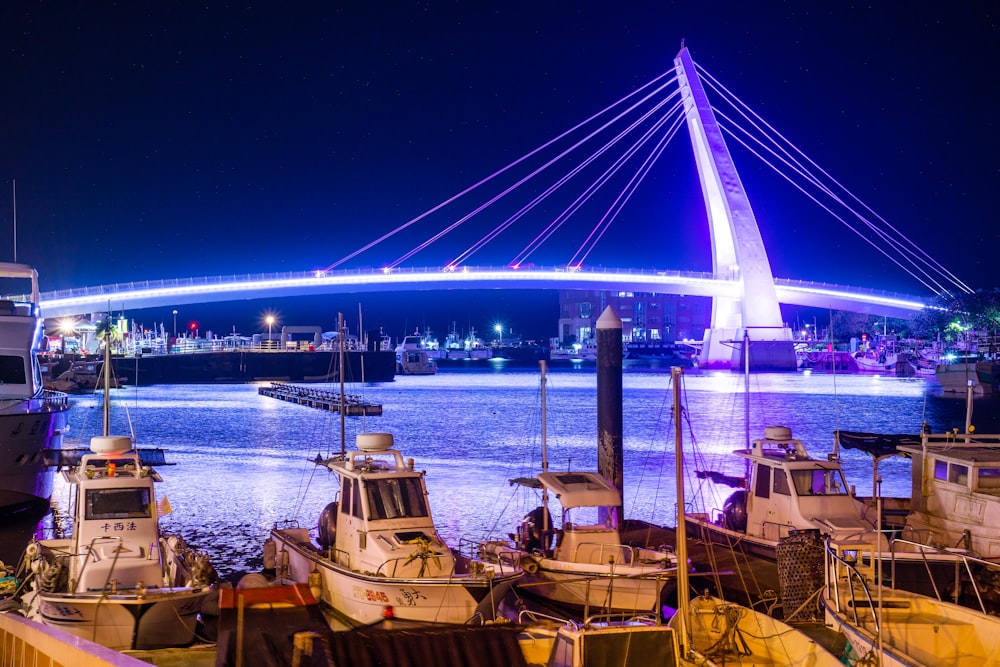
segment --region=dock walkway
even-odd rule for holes
[[[345,416],[378,416],[382,414],[382,405],[366,401],[360,396],[348,394],[342,396],[340,392],[299,386],[285,383],[271,382],[270,385],[261,385],[257,391],[261,395],[315,408],[339,413],[343,403]]]

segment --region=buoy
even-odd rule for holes
[[[314,598],[318,601],[320,601],[322,596],[322,578],[321,573],[315,569],[308,574],[308,586]]]
[[[276,561],[277,547],[275,542],[271,539],[267,539],[264,544],[263,553],[263,568],[266,570],[274,570],[276,566]]]

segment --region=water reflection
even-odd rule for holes
[[[167,495],[175,512],[162,520],[166,530],[183,533],[193,545],[209,550],[222,575],[260,568],[262,543],[273,522],[293,518],[312,528],[321,510],[339,492],[335,478],[309,460],[340,450],[340,418],[334,414],[259,396],[255,385],[173,385],[118,389],[115,399],[130,409],[112,411],[112,433],[135,433],[140,446],[167,448],[167,458],[178,465],[161,469],[165,481],[159,493]],[[405,457],[415,457],[417,469],[425,470],[433,511],[442,534],[453,542],[508,533],[539,501],[535,493],[507,484],[510,478],[536,474],[541,466],[539,376],[536,370],[485,367],[482,371],[446,371],[430,377],[401,377],[391,383],[349,389],[384,405],[384,416],[345,420],[348,441],[360,430],[392,432]],[[760,438],[766,425],[788,425],[816,457],[832,450],[834,429],[916,433],[925,419],[936,430],[962,426],[966,414],[962,401],[934,395],[933,382],[888,377],[785,374],[751,376],[749,435]],[[667,525],[674,524],[675,492],[669,371],[627,372],[624,379],[625,516]],[[741,476],[743,464],[729,453],[746,442],[743,379],[739,374],[707,373],[686,375],[684,397],[690,426],[684,428],[686,458]],[[555,369],[549,373],[547,434],[551,470],[596,467],[596,376],[593,370]],[[84,445],[100,430],[100,413],[93,397],[78,397],[70,414],[71,431],[66,446]],[[899,459],[881,464],[884,495],[910,495],[909,461]],[[872,465],[864,454],[844,452],[844,468],[849,482],[862,494],[872,491]],[[997,428],[995,402],[982,403],[976,418],[982,433]],[[69,506],[68,487],[58,480],[54,502],[60,512]]]

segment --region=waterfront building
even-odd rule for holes
[[[625,342],[669,343],[682,340],[702,340],[706,329],[711,326],[712,298],[706,297],[620,291],[564,291],[559,292],[559,312],[558,328],[560,345],[565,345],[594,339],[596,334],[596,320],[607,306],[611,306],[622,321],[622,334]]]

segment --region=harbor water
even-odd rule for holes
[[[134,433],[139,447],[163,447],[174,466],[161,467],[160,496],[166,495],[173,510],[162,522],[166,531],[182,534],[191,545],[209,552],[221,576],[230,578],[262,568],[262,545],[272,524],[291,519],[313,529],[322,508],[340,492],[334,477],[311,460],[341,451],[340,415],[259,395],[256,384],[232,385],[160,385],[113,390],[112,434]],[[477,369],[448,369],[431,376],[399,376],[392,383],[347,386],[349,392],[384,405],[381,417],[346,417],[344,427],[348,444],[361,430],[392,432],[399,450],[425,472],[431,505],[441,535],[453,545],[508,534],[539,501],[536,492],[511,485],[508,480],[540,472],[542,437],[540,374],[536,367],[511,368],[495,362]],[[834,429],[916,434],[925,420],[936,431],[963,427],[966,407],[961,400],[942,397],[933,380],[876,376],[795,373],[751,375],[749,386],[749,437],[762,437],[765,425],[788,425],[815,458],[832,451]],[[672,404],[669,369],[627,369],[623,380],[625,517],[673,526],[676,509]],[[693,373],[683,376],[685,470],[708,468],[742,476],[742,462],[730,453],[746,442],[744,378],[737,373]],[[550,470],[595,468],[597,456],[596,372],[592,367],[552,368],[548,373],[546,439]],[[101,430],[100,396],[75,396],[65,447],[84,446]],[[910,496],[910,461],[896,458],[880,464],[882,495]],[[861,496],[873,492],[872,462],[866,455],[851,450],[842,453],[847,478]],[[54,516],[45,523],[45,532],[66,531],[63,515],[69,503],[69,487],[58,478],[53,498]],[[689,504],[697,491],[713,491],[709,505],[719,507],[729,489],[705,488],[692,474],[687,481]],[[980,420],[994,418],[995,402],[989,402],[974,419],[982,433],[997,427]]]

